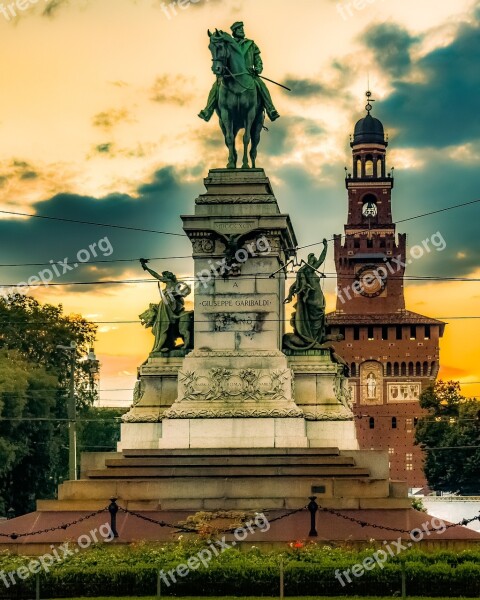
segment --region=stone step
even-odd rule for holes
[[[259,466],[254,467],[230,466],[221,466],[223,467],[211,466],[193,467],[189,466],[161,467],[139,467],[123,468],[119,467],[88,471],[86,475],[88,479],[135,479],[158,478],[183,478],[187,477],[194,478],[231,478],[250,477],[261,478],[290,477],[313,477],[318,478],[327,477],[332,478],[355,477],[369,477],[369,470],[364,468],[344,466],[302,466],[288,465],[280,467],[270,466],[263,467]]]
[[[212,498],[208,499],[194,498],[177,498],[162,500],[117,500],[118,505],[129,510],[146,512],[164,510],[174,511],[227,510],[253,510],[258,512],[266,510],[278,509],[279,510],[299,508],[308,502],[307,498],[293,496],[284,498]],[[411,500],[407,498],[400,499],[394,498],[329,498],[321,500],[321,507],[339,510],[374,509],[406,509],[411,508]],[[105,508],[111,501],[107,500],[37,500],[37,512],[60,512],[83,511],[91,512]]]
[[[339,456],[340,452],[338,448],[333,447],[329,448],[281,448],[203,448],[195,449],[191,448],[183,449],[125,449],[121,452],[126,458],[144,457],[152,457],[183,456],[187,457],[192,456],[196,457],[201,456],[215,457],[222,456],[282,456],[286,455],[295,456]]]
[[[212,499],[212,507],[222,499],[238,499],[257,498],[261,507],[264,500],[274,498],[283,500],[293,496],[306,499],[313,494],[317,496],[320,504],[326,499],[342,499],[347,509],[349,499],[370,498],[388,498],[390,494],[389,481],[385,479],[375,479],[368,477],[292,477],[288,476],[278,477],[248,477],[174,477],[167,480],[163,478],[97,478],[63,482],[59,487],[58,499],[64,501],[101,500],[107,504],[113,496],[124,501],[144,501],[149,500],[161,502],[185,499],[202,500]]]
[[[166,466],[179,467],[187,466],[196,467],[211,467],[215,466],[224,467],[238,466],[242,467],[281,466],[342,466],[355,467],[355,462],[353,458],[345,456],[315,456],[311,455],[303,456],[288,455],[266,456],[216,456],[212,457],[202,456],[165,456],[159,457],[121,458],[108,459],[104,462],[107,468],[146,467],[162,467]]]

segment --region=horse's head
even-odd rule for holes
[[[225,73],[230,55],[230,44],[229,35],[222,31],[215,30],[212,34],[208,29],[208,34],[210,39],[209,48],[212,54],[212,71],[217,76],[223,76]]]

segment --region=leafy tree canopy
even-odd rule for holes
[[[426,455],[424,469],[430,487],[437,491],[457,493],[465,495],[480,494],[480,400],[465,398],[460,391],[460,383],[451,381],[447,382],[439,381],[424,391],[420,398],[420,406],[428,411],[427,416],[419,420],[416,430],[416,443],[426,449]]]
[[[58,485],[68,474],[67,400],[69,393],[71,353],[60,350],[57,345],[70,346],[71,341],[77,344],[75,360],[75,392],[77,407],[80,416],[92,406],[96,396],[87,363],[83,360],[95,338],[96,326],[78,315],[68,316],[63,314],[63,307],[43,304],[31,297],[16,294],[0,299],[0,514],[12,507],[18,515],[34,509],[36,498],[54,497]]]

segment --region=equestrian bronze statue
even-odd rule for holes
[[[215,111],[218,115],[229,153],[227,168],[232,169],[237,168],[237,152],[235,146],[236,137],[240,129],[244,129],[242,169],[255,168],[256,164],[257,150],[264,124],[265,111],[272,122],[280,117],[272,101],[269,91],[260,76],[263,70],[263,64],[258,46],[253,41],[245,37],[243,22],[235,22],[231,28],[233,36],[223,31],[208,32],[210,39],[209,48],[212,54],[212,69],[217,78],[209,94],[207,105],[198,116],[208,122]],[[251,166],[249,163],[248,154],[250,154]]]

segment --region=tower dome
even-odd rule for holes
[[[353,141],[354,145],[367,143],[386,144],[384,129],[382,122],[379,119],[372,117],[369,112],[365,117],[359,120],[356,124],[354,132]]]
[[[388,143],[386,139],[383,125],[381,121],[370,114],[373,107],[372,102],[376,101],[371,98],[372,94],[370,91],[367,91],[367,106],[366,104],[367,115],[356,123],[353,138],[351,142],[351,146],[362,144],[380,144],[386,147]]]

